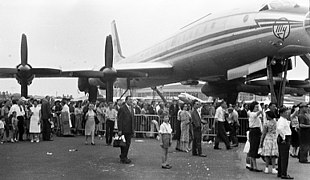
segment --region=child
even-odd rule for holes
[[[19,133],[18,126],[18,122],[17,115],[16,111],[13,111],[11,117],[12,126],[13,132],[13,138],[12,136],[11,142],[17,142],[18,140],[17,141],[18,137],[18,131]]]
[[[5,120],[3,116],[0,116],[0,143],[3,144],[4,136],[4,132]]]
[[[260,148],[262,148],[262,150],[261,155],[265,157],[266,166],[264,171],[265,173],[269,173],[269,165],[271,160],[272,166],[272,172],[273,174],[277,174],[278,172],[275,167],[275,162],[278,155],[277,134],[277,122],[274,117],[273,119],[267,119],[266,123],[264,124],[263,133],[261,137]]]
[[[160,126],[159,134],[160,138],[160,146],[161,146],[163,151],[162,160],[162,168],[164,169],[168,169],[173,168],[167,162],[168,149],[171,145],[172,139],[172,129],[170,124],[169,123],[169,119],[168,112],[165,111],[163,114],[164,118],[163,117],[163,122]]]

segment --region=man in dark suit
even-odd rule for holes
[[[192,122],[193,126],[193,130],[194,136],[192,146],[192,154],[193,156],[197,156],[206,157],[206,155],[202,154],[201,141],[202,134],[201,129],[201,115],[199,111],[198,110],[200,107],[200,102],[196,100],[194,100],[193,103],[194,109],[191,114]]]
[[[43,99],[41,107],[41,118],[43,122],[43,127],[42,131],[43,141],[51,141],[51,125],[49,120],[51,116],[51,112],[50,101],[49,103],[50,98],[51,97],[47,96]]]
[[[127,96],[125,100],[125,102],[120,108],[118,112],[117,118],[118,122],[118,134],[119,136],[124,135],[126,142],[126,146],[122,147],[121,148],[120,162],[126,164],[132,163],[131,162],[131,160],[127,157],[129,149],[131,142],[131,138],[134,132],[134,112],[132,106],[132,100],[131,96]]]
[[[141,114],[141,108],[138,106],[136,101],[134,101],[133,104],[134,114]]]

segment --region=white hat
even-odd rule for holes
[[[21,97],[20,100],[23,101],[28,101],[25,97]]]

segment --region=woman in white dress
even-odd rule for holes
[[[91,145],[95,145],[94,141],[95,125],[95,120],[96,114],[94,110],[94,104],[89,104],[88,110],[85,116],[86,121],[85,128],[85,135],[86,139],[85,144],[88,144],[88,137],[91,137]]]
[[[32,135],[31,142],[32,142],[36,141],[38,144],[39,140],[39,136],[38,136],[41,132],[40,124],[41,114],[41,109],[38,105],[38,101],[36,100],[33,101],[33,105],[30,109],[30,117],[31,115],[30,122],[30,127],[29,131]]]

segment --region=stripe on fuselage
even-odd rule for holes
[[[240,40],[241,39],[252,36],[256,36],[260,34],[268,33],[272,33],[272,28],[273,24],[268,25],[270,26],[265,26],[264,28],[260,28],[259,26],[255,25],[251,26],[247,26],[233,29],[227,30],[220,32],[201,37],[197,39],[195,39],[189,42],[173,48],[169,50],[163,52],[159,54],[153,56],[139,62],[157,62],[164,61],[174,56],[178,56],[204,48],[226,43],[232,41]],[[291,29],[295,29],[303,26],[301,22],[300,24],[291,26]],[[195,45],[204,41],[208,41],[209,39],[209,42],[204,43],[200,45],[195,46],[194,45]],[[250,31],[254,29],[259,28],[259,30],[257,30],[250,32],[243,32],[246,31]],[[187,48],[193,45],[194,47],[188,49],[184,51]],[[215,40],[210,41],[213,38],[218,38]],[[167,56],[163,58],[160,58],[164,56]],[[222,37],[225,36],[227,37]]]

